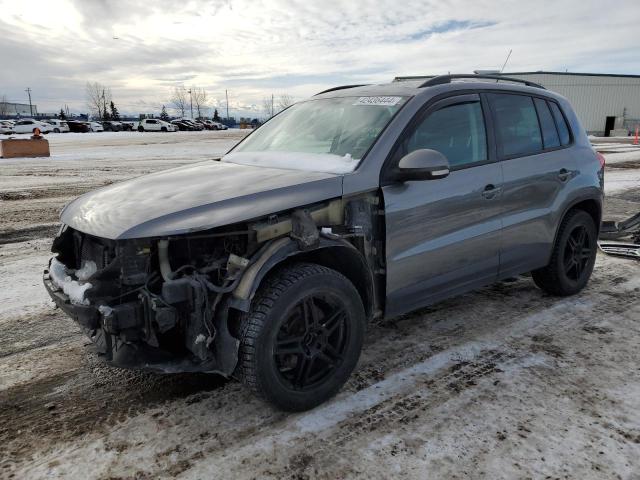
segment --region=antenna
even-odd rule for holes
[[[510,49],[506,59],[501,69],[500,68],[500,73],[502,73],[512,53],[512,49]]]

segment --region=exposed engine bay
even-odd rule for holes
[[[189,234],[157,238],[116,240],[100,238],[63,226],[54,241],[52,250],[56,255],[45,272],[44,283],[54,301],[82,327],[108,362],[124,368],[143,368],[165,372],[192,371],[217,372],[228,376],[234,372],[238,355],[237,322],[229,321],[248,309],[259,283],[271,268],[291,256],[317,251],[330,246],[347,247],[362,259],[359,266],[356,261],[349,267],[364,270],[373,278],[373,272],[383,273],[380,257],[375,252],[377,196],[370,195],[347,202],[341,199],[242,224]],[[373,280],[364,287],[369,298],[376,298]]]

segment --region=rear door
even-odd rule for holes
[[[554,211],[562,201],[563,190],[574,176],[576,166],[571,155],[567,155],[565,147],[571,143],[571,137],[565,121],[555,102],[544,98],[515,93],[492,93],[487,95],[493,118],[498,156],[501,160],[504,180],[502,205],[504,209],[500,277],[506,277],[544,266],[548,263],[557,229]],[[554,113],[556,109],[560,116],[556,120]]]
[[[438,180],[395,182],[382,182],[385,208],[387,287],[387,314],[391,315],[411,310],[448,296],[494,281],[498,273],[501,224],[500,205],[502,173],[487,140],[486,110],[477,93],[450,97],[431,106],[415,120],[393,155],[391,170],[406,153],[422,148],[438,150],[448,158],[451,168],[449,176]]]

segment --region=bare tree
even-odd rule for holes
[[[192,97],[194,105],[197,111],[197,118],[202,118],[202,111],[207,107],[208,99],[207,91],[203,88],[193,87],[191,89],[192,93]]]
[[[285,93],[280,95],[277,105],[278,111],[281,111],[287,108],[292,105],[293,105],[294,101],[293,97],[290,95]]]
[[[189,95],[187,91],[184,86],[175,86],[170,99],[170,103],[173,105],[174,109],[178,110],[182,119],[185,115],[185,111],[189,103]]]
[[[100,119],[107,119],[108,115],[107,106],[112,102],[112,96],[110,88],[97,82],[87,82],[86,87],[86,95],[87,105],[93,117]]]
[[[0,117],[8,116],[9,112],[9,107],[6,95],[2,95],[0,98]]]

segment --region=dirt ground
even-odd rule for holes
[[[99,362],[76,325],[49,302],[40,281],[60,208],[70,199],[97,186],[160,169],[220,155],[244,134],[232,131],[170,134],[50,135],[52,159],[0,161],[0,478],[154,479],[269,478],[508,478],[640,479],[640,262],[600,255],[589,287],[575,297],[560,299],[542,294],[527,275],[460,296],[409,315],[371,324],[358,370],[335,399],[312,411],[295,415],[278,412],[255,398],[234,381],[201,374],[162,375],[114,369]],[[615,148],[609,153],[607,217],[621,219],[640,210],[640,182],[629,181],[640,173],[640,159],[625,149],[617,161]]]

